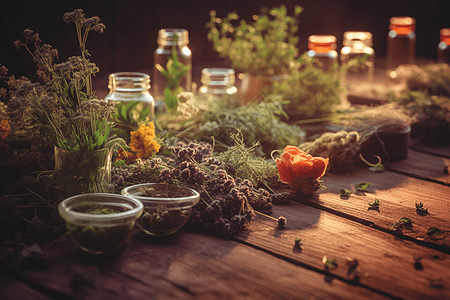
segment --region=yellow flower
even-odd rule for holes
[[[132,151],[136,153],[136,158],[147,158],[151,157],[154,153],[158,152],[161,146],[155,140],[156,136],[155,131],[155,127],[153,122],[150,122],[148,125],[142,124],[138,130],[131,132],[130,147]]]
[[[8,121],[9,120],[4,119],[0,121],[0,140],[4,140],[8,135],[11,129],[10,125]]]

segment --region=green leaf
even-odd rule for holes
[[[372,207],[378,207],[380,204],[379,200],[377,199],[379,198],[375,198],[373,202],[369,202],[368,205]]]
[[[430,227],[427,231],[427,235],[431,237],[438,236],[442,234],[442,231],[438,228],[434,227]]]
[[[346,189],[342,188],[340,190],[339,188],[340,195],[343,196],[348,196],[352,194],[352,192]]]
[[[396,222],[392,224],[392,225],[388,228],[393,229],[401,225],[406,225],[411,226],[413,222],[412,220],[406,217],[402,217],[404,218],[400,218],[399,221]]]
[[[399,223],[402,223],[406,225],[410,225],[414,222],[412,220],[406,217],[402,217],[404,218],[399,219]]]
[[[326,258],[328,257],[326,256],[325,255],[322,259],[322,263],[328,268],[330,269],[334,269],[337,268],[338,265],[337,264],[334,260]]]
[[[371,187],[371,183],[370,183],[362,182],[364,183],[360,183],[356,185],[355,189],[359,191],[365,191],[370,185]]]

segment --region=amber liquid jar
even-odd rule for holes
[[[450,63],[450,28],[444,28],[440,30],[440,43],[438,44],[437,53],[437,62],[440,63]]]
[[[189,67],[188,71],[181,80],[180,85],[184,91],[191,91],[192,75],[192,55],[191,51],[188,47],[189,39],[188,31],[184,29],[175,29],[170,28],[159,30],[157,42],[158,42],[158,47],[154,53],[153,82],[152,86],[153,88],[152,94],[156,101],[164,100],[164,90],[167,82],[166,77],[155,67],[159,65],[165,69],[167,69],[167,63],[172,57],[172,52],[176,50],[177,58],[178,60]]]
[[[372,39],[372,34],[368,32],[349,31],[344,33],[343,47],[341,50],[340,57],[341,65],[346,65],[350,60],[365,57],[364,64],[357,69],[353,70],[348,70],[345,75],[345,79],[348,81],[367,81],[372,82],[374,78],[375,51],[372,47],[373,44]]]
[[[390,20],[389,32],[387,38],[386,66],[388,70],[394,69],[402,64],[415,64],[415,58],[416,38],[415,29],[415,19],[410,17],[392,17]]]
[[[330,71],[333,67],[338,65],[338,53],[335,51],[336,47],[336,37],[332,35],[320,35],[318,34],[309,36],[308,41],[308,47],[309,51],[307,53],[308,56],[316,59],[316,63],[318,67],[326,71]]]

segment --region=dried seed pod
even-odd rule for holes
[[[358,132],[354,131],[348,132],[343,130],[334,133],[332,132],[327,132],[323,134],[313,142],[307,142],[300,145],[299,148],[312,156],[319,157],[329,158],[330,162],[330,166],[340,166],[353,163],[360,149],[360,136]]]

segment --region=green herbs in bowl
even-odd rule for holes
[[[144,183],[131,186],[123,189],[122,194],[138,200],[142,202],[144,206],[144,214],[136,221],[136,225],[149,235],[162,236],[173,234],[183,226],[188,220],[192,211],[192,207],[198,203],[200,196],[198,192],[192,189],[171,184],[149,183]]]
[[[102,193],[87,193],[74,196],[66,199],[59,204],[58,209],[60,216],[65,220],[67,229],[71,237],[79,247],[88,252],[98,254],[108,253],[117,249],[128,241],[129,236],[135,225],[135,221],[141,216],[143,209],[143,204],[138,200],[121,195]]]

